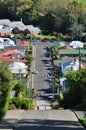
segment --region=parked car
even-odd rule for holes
[[[34,70],[30,73],[34,74],[38,74],[38,70]]]
[[[49,76],[47,80],[49,81],[47,82],[52,82],[53,80],[52,76]]]

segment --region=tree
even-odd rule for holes
[[[57,77],[55,77],[55,89],[56,93],[58,89],[59,91],[61,87],[60,84],[60,79]]]
[[[25,96],[26,90],[26,85],[20,81],[18,82],[17,83],[14,88],[15,92],[15,96],[21,99],[22,99],[23,95],[25,98],[26,94]]]
[[[70,88],[69,89],[69,90],[64,93],[64,98],[63,103],[65,108],[76,108],[76,107],[83,110],[86,110],[86,104],[84,99],[86,99],[85,97],[86,93],[85,94],[86,90],[86,83],[85,85],[86,81],[85,83],[86,75],[86,69],[80,69],[82,70],[75,71],[71,71],[65,75],[68,80]]]
[[[5,17],[7,13],[9,15],[7,17],[11,19],[18,19],[22,18],[22,15],[24,11],[25,10],[29,9],[32,5],[33,4],[32,0],[18,0],[20,1],[16,0],[2,0],[4,1],[0,2],[1,7],[2,6],[4,5],[4,8],[6,12],[4,12]],[[3,12],[3,9],[2,10]],[[5,13],[6,13],[6,14],[5,15]],[[2,5],[2,4],[3,4],[3,5]]]
[[[75,35],[77,39],[80,39],[80,36],[84,30],[84,26],[85,27],[83,23],[85,18],[86,12],[86,6],[82,4],[82,3],[77,1],[73,1],[73,2],[69,4],[68,9],[68,15],[70,23],[69,29],[68,29],[71,36],[71,31],[73,36]]]
[[[80,40],[81,42],[81,38],[83,31],[84,33],[84,26],[82,24],[78,24],[76,21],[74,24],[73,23],[69,29],[70,30],[70,34],[72,34],[73,38],[77,40]]]
[[[10,93],[13,88],[15,84],[13,75],[8,68],[5,63],[4,63],[0,65],[0,118],[3,118],[6,113],[6,112],[8,109],[9,101],[10,97]]]

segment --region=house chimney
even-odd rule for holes
[[[23,21],[21,17],[20,21],[21,19],[21,23]]]

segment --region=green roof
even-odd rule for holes
[[[79,50],[61,50],[60,49],[59,54],[79,54]],[[82,54],[86,54],[86,49],[81,49],[80,52]]]
[[[60,47],[65,46],[65,42],[55,42],[54,46],[55,44],[55,48],[56,48]]]

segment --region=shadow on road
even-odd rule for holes
[[[14,126],[17,121],[17,119],[5,119],[1,121],[0,122],[0,130],[9,129],[13,129]]]
[[[16,130],[83,130],[83,129],[77,121],[67,121],[53,120],[43,120],[37,119],[33,120],[33,119],[28,120],[26,119],[27,120],[22,120],[18,122],[18,125],[13,129]]]

